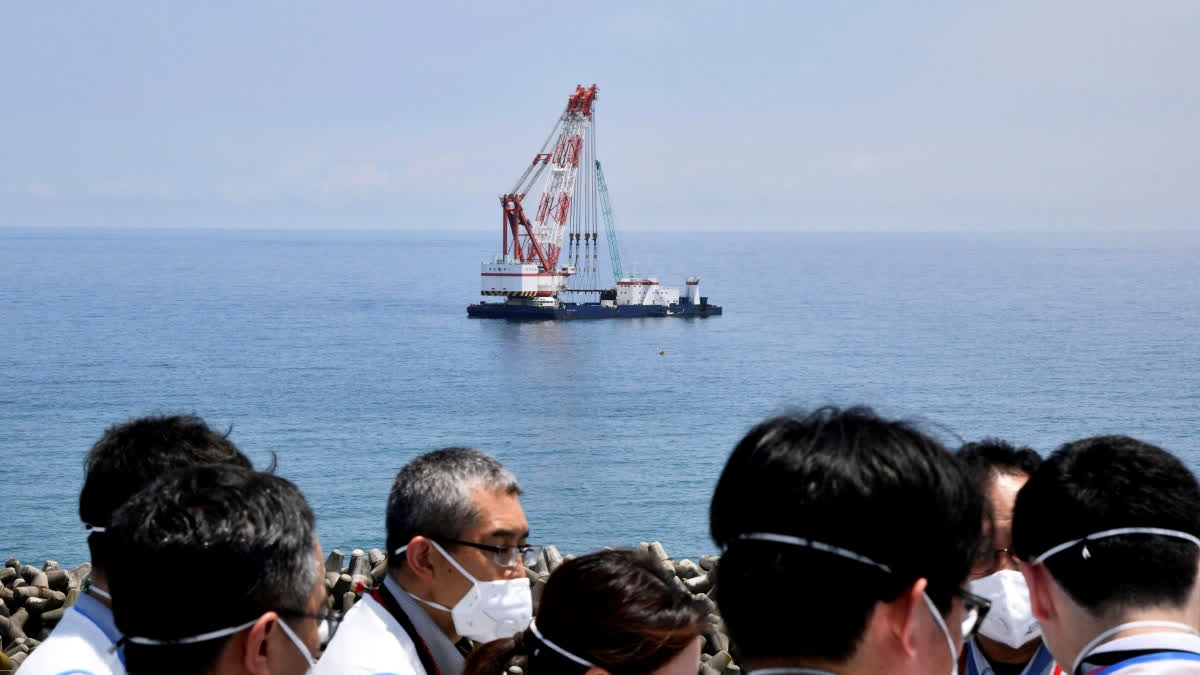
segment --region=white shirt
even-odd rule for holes
[[[115,626],[110,609],[89,595],[81,594],[74,605],[65,611],[63,617],[46,640],[36,648],[19,668],[20,675],[61,675],[68,672],[74,675],[125,675],[125,669],[119,651],[112,651],[112,647],[121,636]]]
[[[1113,640],[1101,645],[1091,652],[1082,662],[1082,672],[1088,673],[1101,668],[1088,662],[1090,657],[1108,652],[1150,650],[1165,652],[1175,651],[1196,653],[1200,658],[1200,636],[1181,632],[1153,632],[1138,634]],[[1200,674],[1200,661],[1184,658],[1144,658],[1134,658],[1121,663],[1115,664],[1104,669],[1105,674],[1116,673],[1123,675],[1145,675],[1156,674],[1187,675]]]
[[[309,675],[336,675],[344,673],[354,675],[426,675],[415,644],[401,625],[385,607],[368,594],[364,595],[346,614],[335,635]],[[387,577],[381,592],[392,594],[422,639],[428,644],[442,675],[460,675],[464,658],[427,614],[407,594],[395,581]]]

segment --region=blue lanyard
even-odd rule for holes
[[[1087,675],[1102,675],[1119,671],[1131,666],[1151,662],[1173,660],[1179,660],[1200,662],[1200,654],[1183,651],[1164,651],[1144,655],[1128,659],[1097,670],[1092,671]]]

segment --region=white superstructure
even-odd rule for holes
[[[678,288],[661,287],[656,277],[623,277],[617,282],[616,295],[616,305],[655,305],[668,306],[679,302],[680,293]]]
[[[700,277],[696,276],[689,276],[685,278],[687,297],[690,303],[694,305],[700,305],[700,300],[699,285]]]
[[[574,272],[570,266],[563,267],[554,273],[539,272],[538,263],[498,259],[490,262],[483,262],[481,268],[481,295],[519,297],[554,296],[566,289],[567,279]]]

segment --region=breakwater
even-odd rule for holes
[[[0,672],[11,671],[21,664],[31,651],[35,649],[61,619],[66,608],[74,604],[83,583],[91,570],[91,564],[85,563],[69,570],[62,569],[56,560],[46,560],[40,568],[29,564],[22,564],[17,558],[9,558],[0,570]]]
[[[46,637],[76,599],[91,568],[89,562],[70,569],[62,569],[57,561],[48,560],[38,567],[10,557],[0,569],[0,673],[14,671]],[[691,594],[707,608],[710,622],[704,634],[700,675],[741,675],[730,653],[728,636],[711,595],[714,589],[716,556],[702,556],[698,559],[673,559],[659,542],[643,542],[637,547],[653,555],[671,575],[672,582],[680,589]],[[330,551],[325,561],[325,582],[328,608],[347,612],[367,592],[382,583],[387,571],[387,561],[384,552],[374,549],[353,549],[348,556],[340,549]],[[554,545],[545,547],[537,563],[525,570],[531,584],[535,613],[549,576],[563,561],[574,556],[561,554]],[[509,668],[510,675],[520,675],[522,669],[517,665]]]

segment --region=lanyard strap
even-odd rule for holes
[[[400,625],[413,642],[422,665],[426,673],[432,675],[441,675],[433,656],[431,650],[416,630],[411,620],[403,611],[394,597],[380,585],[371,590],[371,597],[381,604]]]
[[[1128,667],[1144,663],[1171,660],[1178,660],[1200,662],[1200,654],[1184,651],[1159,651],[1123,660],[1111,665],[1089,672],[1088,675],[1104,675],[1116,672]]]

